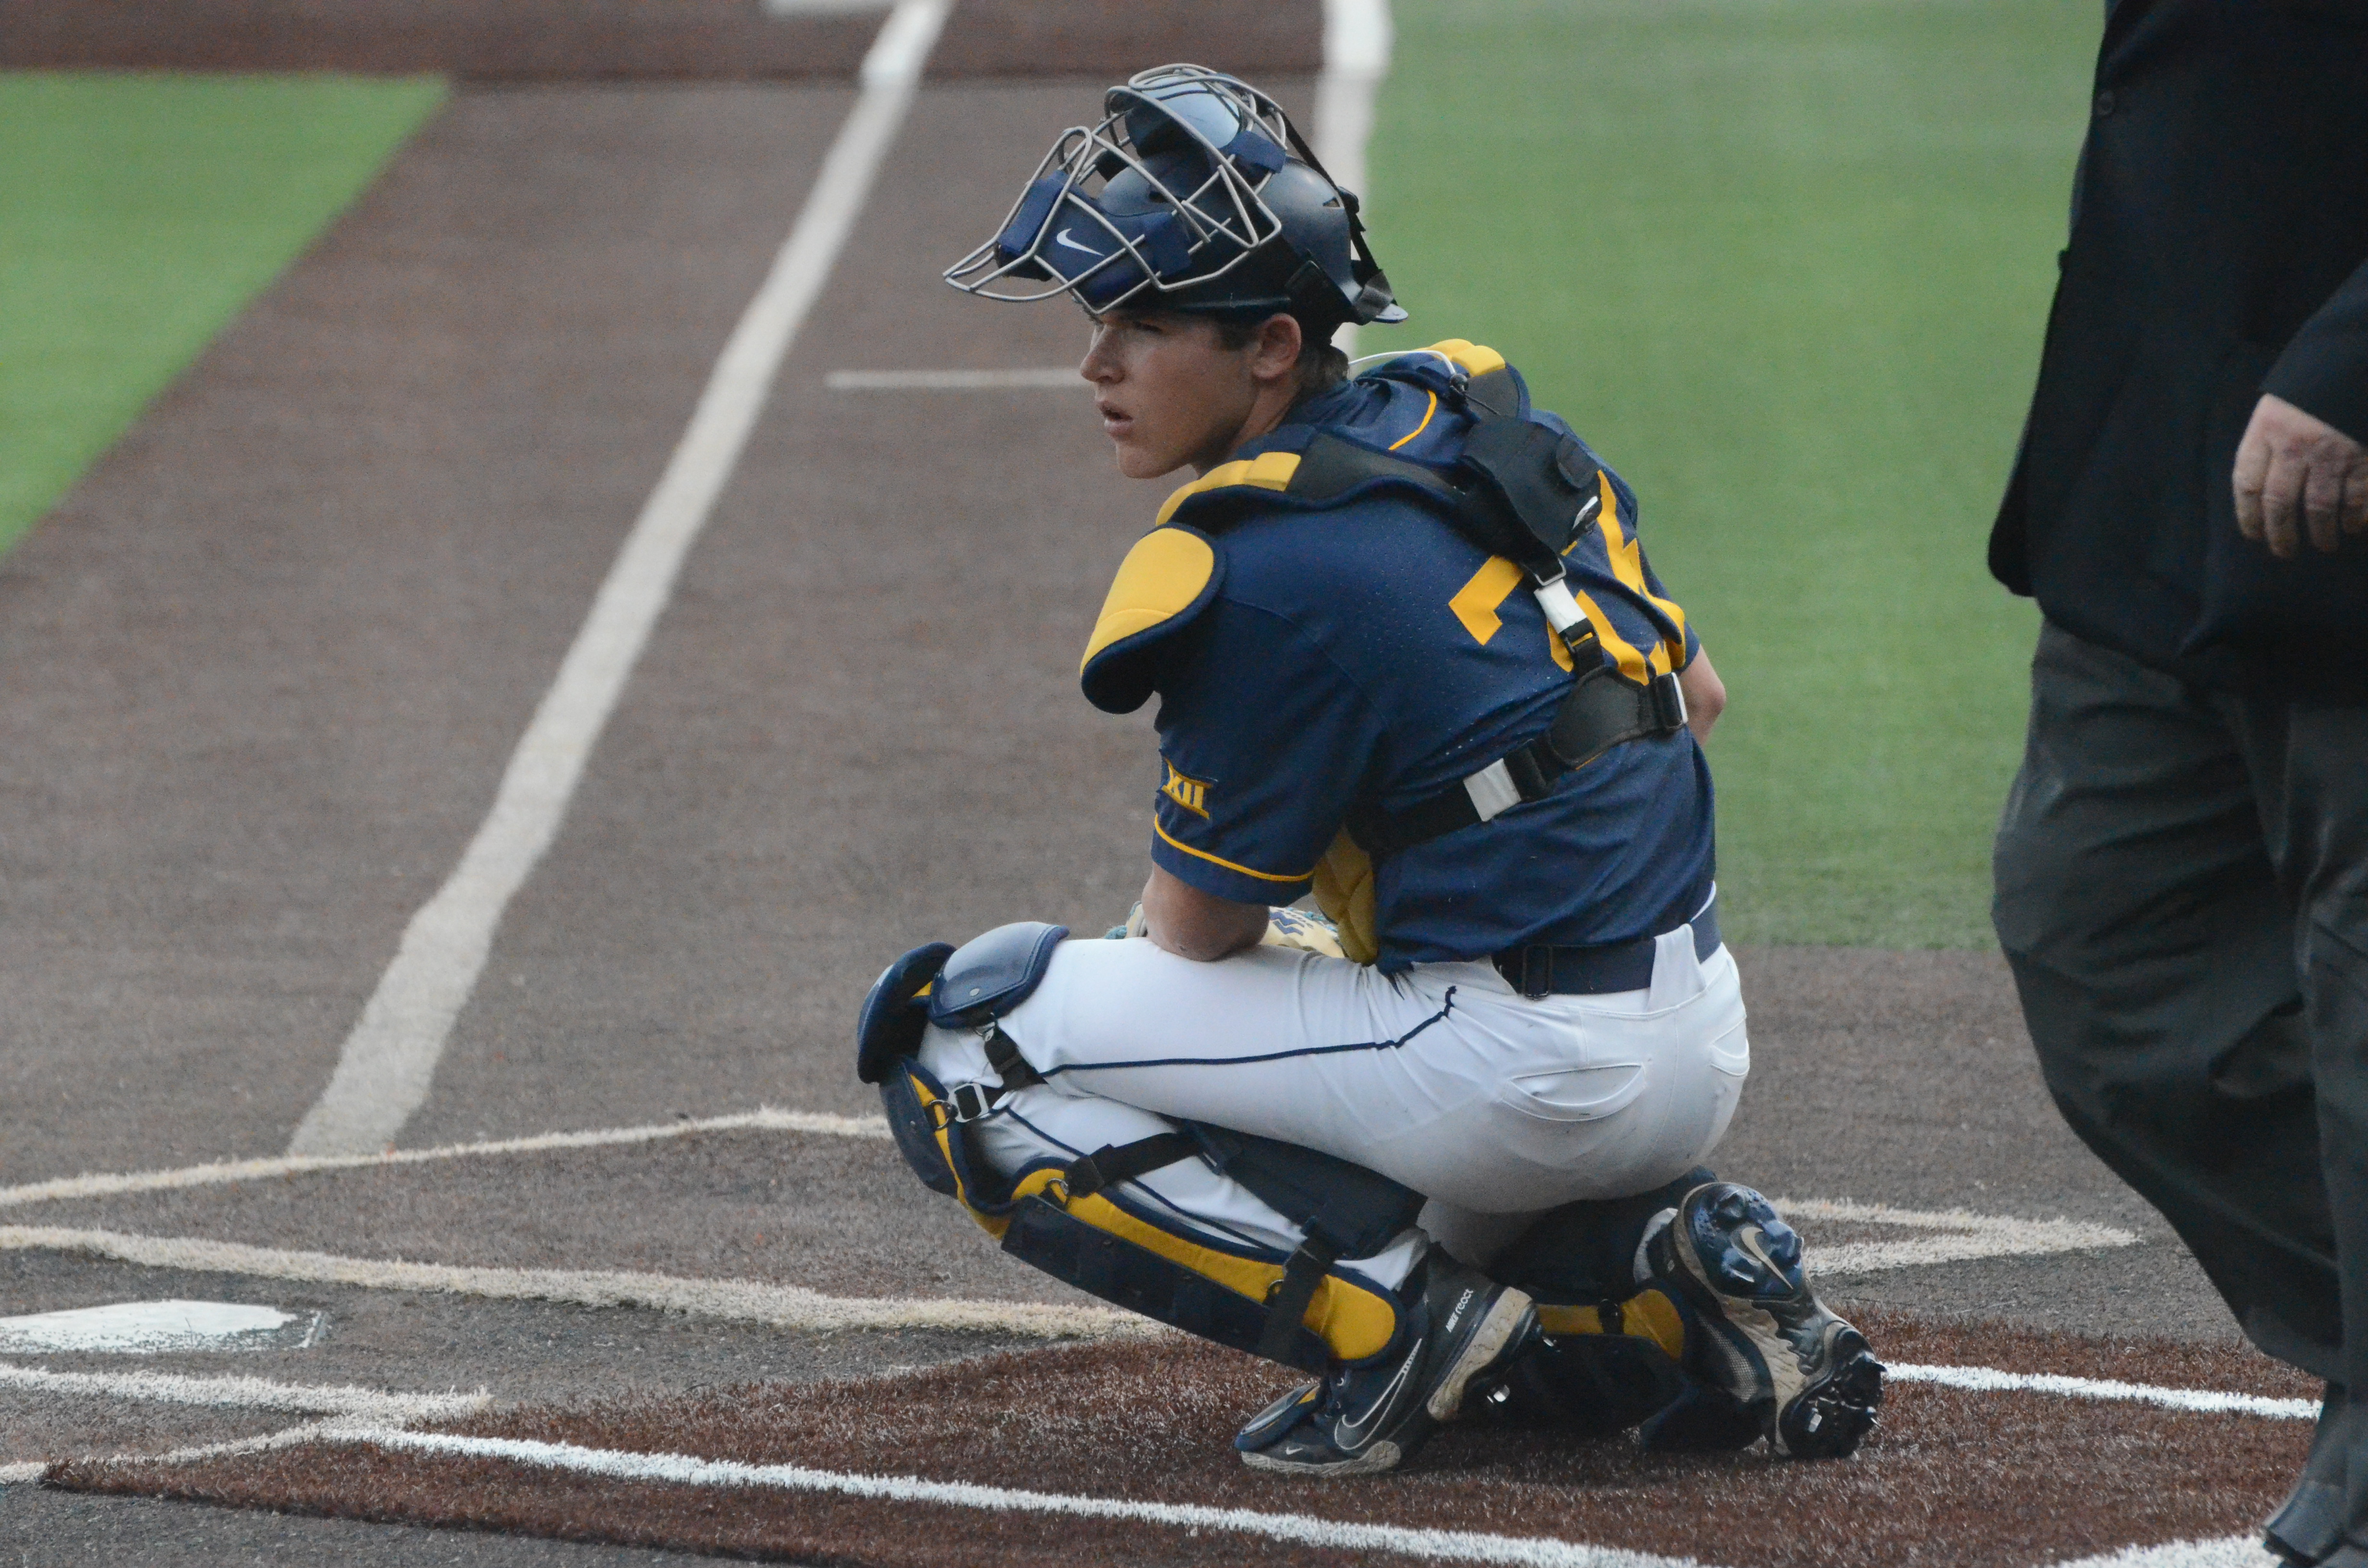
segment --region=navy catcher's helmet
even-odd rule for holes
[[[1181,63],[1143,72],[1106,94],[1102,121],[1062,132],[997,233],[946,271],[947,281],[964,291],[1004,301],[1036,301],[1066,291],[1095,315],[1124,306],[1156,306],[1247,320],[1290,312],[1312,338],[1326,337],[1340,324],[1406,320],[1365,240],[1355,195],[1336,186],[1275,101],[1233,76]]]

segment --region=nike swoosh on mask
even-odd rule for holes
[[[1055,233],[1055,243],[1070,248],[1076,249],[1088,255],[1099,256],[1100,253],[1093,247],[1083,244],[1071,238],[1069,230],[1064,228]]]

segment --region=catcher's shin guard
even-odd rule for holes
[[[1013,1256],[1105,1300],[1212,1341],[1313,1371],[1377,1355],[1398,1331],[1396,1297],[1337,1261],[1377,1254],[1413,1220],[1419,1197],[1372,1173],[1316,1153],[1205,1127],[1167,1132],[1061,1163],[1040,1161],[1007,1176],[979,1156],[969,1131],[1011,1091],[1039,1081],[996,1023],[1034,990],[1064,930],[1024,924],[998,928],[958,950],[939,943],[913,950],[884,971],[865,1003],[859,1032],[859,1075],[879,1085],[893,1137],[923,1184],[953,1199]],[[1165,1210],[1121,1195],[1124,1183],[1186,1158],[1202,1158],[1302,1226],[1307,1241],[1290,1255],[1198,1231]],[[927,1022],[985,1029],[1003,1085],[962,1085],[951,1093],[916,1056]]]
[[[1688,1312],[1668,1292],[1649,1287],[1624,1301],[1581,1304],[1536,1301],[1539,1334],[1466,1403],[1465,1417],[1485,1425],[1556,1430],[1583,1439],[1609,1437],[1646,1423],[1680,1401],[1690,1382],[1682,1369],[1689,1338]],[[1743,1433],[1743,1444],[1759,1436],[1754,1426]]]
[[[1875,1423],[1884,1370],[1859,1330],[1824,1307],[1809,1289],[1802,1266],[1800,1240],[1760,1193],[1721,1181],[1693,1189],[1648,1236],[1642,1250],[1652,1281],[1691,1305],[1700,1330],[1688,1369],[1715,1405],[1746,1409],[1778,1454],[1836,1459],[1850,1454]]]

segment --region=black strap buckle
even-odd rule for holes
[[[1652,725],[1650,733],[1656,735],[1673,734],[1686,724],[1688,715],[1680,681],[1677,674],[1670,672],[1656,676],[1648,683],[1646,696]]]
[[[966,1125],[984,1119],[1006,1092],[1000,1085],[990,1086],[975,1083],[966,1083],[951,1086],[947,1097],[951,1106],[953,1122],[957,1125]]]
[[[1518,988],[1525,998],[1538,1001],[1553,993],[1554,948],[1550,945],[1531,944],[1520,949]]]

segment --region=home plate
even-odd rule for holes
[[[250,1348],[279,1342],[279,1332],[297,1321],[293,1315],[272,1308],[245,1304],[171,1300],[123,1302],[0,1319],[0,1351],[19,1353],[108,1352],[150,1354],[195,1350]],[[314,1314],[306,1342],[318,1328],[318,1314]]]

